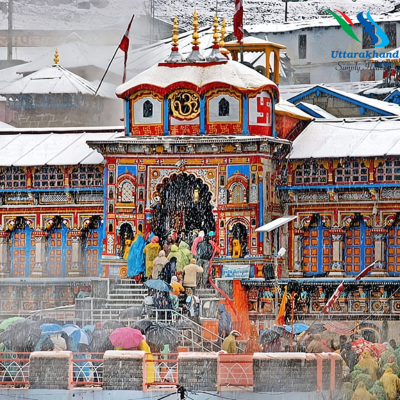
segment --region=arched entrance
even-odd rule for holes
[[[125,223],[122,223],[119,229],[120,242],[120,246],[119,257],[123,257],[125,249],[125,243],[126,239],[133,240],[134,236],[134,229],[133,229],[131,224],[127,222],[123,222]]]
[[[152,229],[155,234],[161,238],[165,239],[171,230],[188,233],[195,229],[203,230],[206,232],[215,231],[215,222],[211,202],[212,195],[207,184],[205,184],[201,178],[198,178],[193,174],[182,173],[178,175],[174,174],[169,178],[165,178],[162,184],[160,184],[155,188],[160,195],[159,202],[153,205],[154,213]]]
[[[235,239],[239,240],[239,242],[242,248],[243,257],[247,254],[248,250],[248,231],[247,226],[240,222],[234,222],[228,229],[230,228],[229,233],[229,254],[232,254],[232,243]]]

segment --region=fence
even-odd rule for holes
[[[28,386],[29,382],[29,369],[30,353],[20,352],[0,352],[0,385],[9,386],[21,387]]]
[[[72,379],[71,386],[101,386],[103,383],[103,371],[104,365],[103,361],[104,353],[73,353],[72,360]]]
[[[146,381],[147,383],[147,387],[152,386],[174,386],[178,384],[178,353],[154,353],[152,354],[147,354],[146,363],[147,376]]]
[[[218,361],[218,379],[217,384],[218,388],[224,386],[247,387],[253,387],[253,354],[219,354]]]

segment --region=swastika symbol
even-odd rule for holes
[[[260,124],[269,124],[270,122],[270,99],[265,97],[257,97],[257,123]]]

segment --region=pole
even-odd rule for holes
[[[240,56],[241,62],[242,64],[244,60],[243,57],[243,45],[241,41],[240,46]]]
[[[288,5],[288,1],[286,0],[285,1],[285,22],[287,22]]]
[[[107,68],[102,77],[98,86],[94,95],[96,95],[106,75],[110,67],[112,62],[114,59],[119,48],[119,46],[118,46],[115,51],[112,57],[110,62],[107,67]]]
[[[276,228],[274,232],[274,243],[275,247],[274,262],[275,282],[275,295],[274,299],[275,305],[274,303],[275,315],[275,320],[277,319],[278,315],[278,229],[280,228]]]
[[[13,45],[12,41],[13,37],[13,32],[12,34],[13,29],[12,18],[13,18],[12,13],[13,15],[13,0],[8,0],[8,23],[7,44],[7,60],[12,60],[12,56],[13,50],[12,45]]]

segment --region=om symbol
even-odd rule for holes
[[[199,96],[197,93],[190,91],[176,91],[168,97],[171,101],[171,110],[174,116],[180,119],[188,120],[196,117],[200,114]]]

